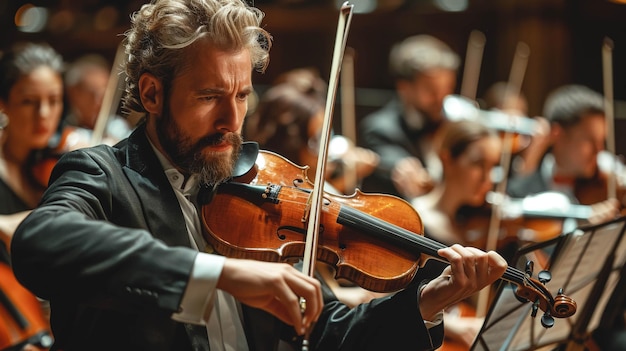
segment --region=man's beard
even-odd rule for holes
[[[231,177],[243,141],[241,135],[234,133],[216,133],[203,138],[193,144],[189,137],[185,135],[172,119],[168,107],[164,108],[165,113],[156,121],[157,133],[161,144],[173,163],[180,169],[189,174],[197,174],[201,183],[211,185],[221,183]],[[223,140],[232,145],[232,152],[229,157],[225,157],[225,153],[203,150],[207,147],[220,144]]]

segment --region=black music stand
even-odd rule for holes
[[[583,349],[593,330],[598,327],[608,301],[619,281],[622,268],[626,262],[626,240],[622,240],[626,225],[626,216],[612,221],[595,226],[583,227],[549,241],[533,245],[520,249],[516,256],[516,268],[525,271],[526,262],[531,259],[534,263],[533,278],[543,269],[551,271],[552,279],[544,285],[555,295],[561,287],[564,294],[572,298],[577,304],[577,311],[573,316],[562,319],[556,319],[553,328],[545,328],[540,324],[543,311],[539,310],[535,318],[531,316],[532,304],[528,302],[522,303],[515,296],[513,287],[507,283],[502,283],[499,287],[481,330],[471,348],[475,351],[512,351],[568,349],[573,350]]]

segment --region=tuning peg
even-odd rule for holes
[[[534,262],[532,261],[527,261],[525,269],[525,273],[529,276],[532,276],[534,269]]]
[[[546,311],[543,315],[541,319],[541,323],[544,328],[549,328],[553,327],[555,322],[553,317],[551,316],[549,312]]]
[[[543,270],[539,272],[538,277],[538,279],[543,285],[551,280],[551,274],[550,272],[546,270]]]
[[[531,306],[531,315],[533,318],[536,317],[538,309],[539,304],[539,300],[536,300]]]

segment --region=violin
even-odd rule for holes
[[[559,192],[546,192],[521,198],[511,198],[507,196],[499,199],[498,194],[492,192],[487,194],[485,205],[477,207],[463,207],[458,211],[456,223],[461,227],[461,232],[465,234],[468,245],[484,249],[486,240],[486,233],[495,203],[499,204],[498,208],[501,217],[497,248],[502,248],[515,243],[530,243],[543,242],[556,237],[564,232],[564,221],[568,219],[585,220],[591,216],[592,210],[589,205],[572,204],[566,196]]]
[[[392,292],[404,288],[412,281],[419,267],[423,266],[426,260],[432,258],[446,262],[436,251],[447,246],[423,236],[423,226],[420,216],[408,202],[394,196],[381,194],[366,194],[358,190],[351,196],[324,194],[316,258],[336,268],[336,278],[346,279],[366,289],[379,292]],[[205,238],[215,251],[228,257],[253,259],[276,262],[286,262],[303,257],[308,216],[307,211],[309,195],[313,185],[305,174],[308,167],[301,167],[272,152],[260,151],[250,173],[243,177],[245,183],[235,180],[219,185],[207,198],[201,209],[201,219]],[[543,283],[516,269],[509,267],[501,278],[517,286],[516,293],[519,298],[532,302],[544,312],[545,325],[552,325],[553,317],[565,318],[575,314],[576,302],[559,292],[554,298]],[[233,220],[224,221],[227,216]]]
[[[47,349],[52,345],[52,338],[48,323],[41,309],[40,304],[36,297],[23,287],[16,279],[10,267],[4,263],[0,263],[0,322],[0,350],[19,350],[27,344]]]
[[[579,178],[574,181],[574,194],[581,204],[589,205],[603,201],[613,196],[619,199],[622,207],[625,205],[623,200],[626,195],[626,165],[619,159],[611,153],[606,151],[600,151],[597,157],[597,168],[595,174],[590,178]],[[609,194],[609,184],[611,176],[615,179],[616,185],[615,194]]]
[[[70,126],[64,126],[61,132],[57,136],[52,138],[50,147],[32,152],[27,163],[27,174],[32,184],[40,189],[47,188],[50,176],[54,167],[61,156],[71,150],[88,145],[88,140],[85,134],[79,132],[79,130]]]

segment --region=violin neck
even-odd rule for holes
[[[422,254],[440,261],[448,263],[447,260],[438,254],[438,250],[448,247],[445,245],[432,239],[424,237],[421,233],[415,233],[398,226],[371,216],[353,208],[346,206],[342,206],[337,221],[337,223],[348,226],[358,230],[367,235],[370,235],[390,244],[407,249],[411,250],[418,255]],[[524,284],[526,276],[524,272],[508,266],[501,279],[519,285]]]
[[[446,247],[446,245],[425,237],[420,233],[415,233],[398,226],[371,216],[348,206],[341,206],[340,212],[337,221],[340,224],[349,226],[360,231],[365,234],[370,235],[390,244],[409,249],[418,254],[423,254],[444,261],[446,260],[437,253],[438,250]]]

